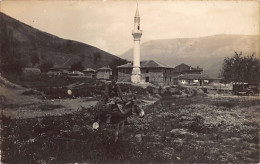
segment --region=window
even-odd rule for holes
[[[140,30],[140,26],[138,24],[138,30]]]
[[[165,82],[167,79],[167,77],[165,77]]]
[[[170,80],[171,82],[171,78],[170,76]]]
[[[149,82],[149,77],[146,77],[146,82]]]
[[[149,73],[149,71],[150,70],[146,69],[146,73]]]

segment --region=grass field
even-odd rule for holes
[[[174,162],[179,163],[193,162],[214,163],[255,163],[259,162],[259,128],[260,108],[259,99],[251,99],[248,97],[198,96],[187,98],[164,97],[152,105],[146,107],[145,111],[146,115],[143,119],[132,116],[128,119],[131,124],[125,127],[124,139],[120,138],[118,142],[114,143],[114,126],[110,125],[105,125],[95,132],[92,128],[94,108],[90,108],[77,112],[60,116],[46,117],[26,119],[15,119],[11,120],[7,118],[3,119],[2,126],[1,148],[2,162],[11,163],[55,163],[88,162],[139,163]]]

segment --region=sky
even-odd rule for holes
[[[18,20],[38,29],[52,34],[62,38],[74,40],[89,44],[96,47],[118,56],[133,47],[133,38],[131,34],[134,24],[134,17],[137,5],[137,1],[112,1],[108,0],[98,1],[72,1],[58,0],[54,1],[16,0],[3,0],[0,4],[0,11]],[[151,40],[181,38],[187,38],[207,36],[219,34],[232,34],[259,35],[259,2],[255,1],[161,1],[138,1],[138,6],[141,19],[141,29],[143,33],[141,40],[142,43]]]

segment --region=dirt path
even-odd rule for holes
[[[88,108],[96,105],[97,101],[87,101],[83,98],[79,98],[81,99],[64,99],[46,100],[41,102],[41,103],[22,106],[13,108],[6,108],[3,110],[3,114],[8,117],[12,119],[22,119],[39,117],[50,116],[60,116],[66,114],[72,113],[78,111],[83,110],[83,108]]]
[[[38,94],[32,95],[24,95],[23,92],[30,90],[22,87],[10,85],[5,79],[0,78],[0,95],[6,98],[5,104],[0,104],[0,109],[6,117],[10,117],[12,119],[20,119],[40,117],[47,116],[57,116],[71,113],[82,110],[82,108],[88,108],[96,105],[97,101],[91,100],[88,98],[66,99],[57,99],[47,100],[43,98],[41,94],[37,95]]]

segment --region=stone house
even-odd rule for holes
[[[96,74],[96,78],[99,79],[107,80],[111,79],[112,73],[112,69],[108,67],[104,67],[97,69]]]
[[[91,68],[87,68],[82,71],[87,78],[94,78],[96,72],[97,71]]]
[[[184,74],[201,74],[203,70],[200,67],[194,68],[185,64],[181,64],[175,67],[172,67],[158,62],[153,60],[148,60],[146,61],[141,61],[140,65],[141,75],[141,81],[144,82],[149,82],[153,84],[162,86],[167,85],[171,85],[178,84],[178,79],[175,78],[178,76]],[[118,81],[123,82],[130,82],[131,80],[131,76],[133,65],[132,63],[127,63],[127,64],[119,66],[117,66],[118,74]]]
[[[144,82],[149,82],[158,85],[164,85],[167,79],[167,81],[168,81],[167,77],[171,69],[173,69],[173,68],[167,65],[157,62],[153,60],[148,60],[146,61],[141,61],[140,63],[141,77],[141,81]],[[131,77],[133,65],[132,63],[127,63],[127,64],[119,66],[117,66],[118,74],[118,81],[123,82],[129,82],[131,81]]]

